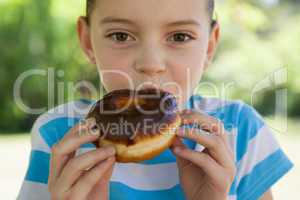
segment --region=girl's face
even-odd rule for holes
[[[157,87],[168,91],[177,96],[179,105],[182,108],[190,96],[200,80],[204,70],[212,58],[219,38],[219,28],[218,24],[211,30],[209,15],[207,9],[207,0],[188,0],[186,1],[178,0],[96,0],[90,20],[89,26],[82,16],[78,21],[78,31],[81,44],[82,47],[92,63],[96,64],[104,87],[108,92],[113,90],[126,88],[137,89],[148,87]]]

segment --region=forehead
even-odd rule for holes
[[[152,24],[156,23],[160,23],[169,22],[187,19],[197,21],[200,23],[207,22],[208,18],[207,9],[207,5],[206,0],[97,0],[94,8],[93,15],[100,20],[107,17],[125,18],[136,22]]]

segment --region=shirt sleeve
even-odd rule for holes
[[[252,200],[257,199],[263,195],[267,191],[285,174],[291,169],[293,165],[279,145],[273,135],[271,128],[265,123],[263,119],[254,108],[244,103],[240,111],[237,124],[236,156],[237,171],[236,178],[233,185],[238,200]]]
[[[42,115],[36,121],[31,131],[31,149],[29,163],[26,174],[17,198],[19,200],[35,200],[46,199],[44,200],[50,199],[50,194],[48,191],[47,183],[48,181],[49,168],[50,152],[50,148],[44,140],[40,133],[39,129],[47,117]]]
[[[90,108],[92,102],[88,101],[78,100],[80,101],[72,101],[68,103],[61,105],[50,110],[39,117],[34,124],[31,131],[31,149],[29,163],[28,168],[17,199],[20,200],[45,200],[50,199],[50,194],[48,190],[48,181],[50,161],[51,149],[52,146],[62,139],[69,130],[80,121],[80,120]],[[93,147],[93,144],[85,144],[81,147]]]

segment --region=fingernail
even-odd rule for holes
[[[209,132],[202,129],[197,129],[196,133],[198,134],[205,135],[210,135],[210,133]]]
[[[180,153],[181,152],[181,148],[179,147],[175,147],[174,149],[174,153]]]
[[[217,125],[213,125],[212,128],[211,126],[212,132],[218,132],[219,128]]]
[[[184,136],[185,134],[185,130],[183,129],[178,129],[176,132],[177,135],[180,136]]]
[[[110,162],[114,161],[115,159],[115,157],[109,157],[107,160]]]
[[[106,147],[107,149],[106,150],[109,155],[114,155],[116,153],[116,149],[112,146]]]

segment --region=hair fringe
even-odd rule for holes
[[[207,6],[209,14],[211,19],[214,20],[213,18],[214,18],[215,2],[215,0],[207,0],[208,8]],[[89,17],[92,11],[92,10],[95,0],[87,0],[86,3],[87,1],[86,6],[86,16],[88,21],[89,21]]]

